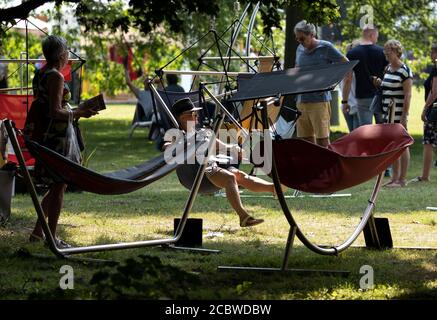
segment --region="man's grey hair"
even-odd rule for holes
[[[58,62],[60,60],[61,56],[64,52],[68,50],[67,42],[66,39],[60,36],[52,35],[50,35],[45,38],[42,43],[42,48],[44,56],[47,61],[47,62],[54,63]]]
[[[297,32],[301,32],[308,35],[316,35],[316,28],[314,24],[309,23],[305,20],[302,20],[295,25],[294,30],[295,34]]]

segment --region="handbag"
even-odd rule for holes
[[[382,114],[384,113],[383,108],[383,98],[382,89],[379,87],[376,92],[373,98],[369,108],[374,114]],[[381,80],[382,79],[383,79],[388,70],[388,66],[385,67]]]
[[[425,115],[427,121],[430,122],[437,122],[437,103],[434,103],[433,106],[428,108]]]
[[[380,90],[379,89],[373,98],[372,101],[370,105],[370,111],[371,111],[376,114],[383,114],[383,100],[382,91]]]
[[[77,141],[80,151],[84,151],[85,147],[83,137],[81,133],[81,131],[79,125],[78,120],[74,120],[73,122],[73,126],[76,136]]]
[[[77,163],[81,163],[82,160],[81,151],[79,147],[77,136],[74,127],[73,113],[70,108],[69,112],[69,116],[67,128],[65,134],[64,156],[70,160]]]

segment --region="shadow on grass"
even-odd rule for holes
[[[348,277],[327,276],[322,274],[306,274],[289,272],[281,273],[261,273],[244,271],[240,272],[227,272],[217,271],[217,265],[277,267],[281,265],[283,246],[263,243],[257,240],[243,242],[227,240],[218,242],[207,241],[203,247],[223,250],[220,254],[208,255],[169,250],[162,250],[157,247],[105,252],[81,255],[87,257],[120,261],[143,254],[159,257],[165,264],[169,264],[190,272],[195,272],[200,278],[202,286],[195,295],[207,299],[212,297],[220,299],[393,299],[435,299],[435,288],[429,288],[429,282],[436,279],[437,273],[435,269],[424,267],[437,263],[435,254],[428,252],[407,252],[398,250],[380,251],[352,248],[336,257],[319,256],[311,252],[299,244],[295,247],[290,258],[289,268],[345,270],[351,272]],[[0,245],[1,251],[0,258],[3,262],[0,266],[0,273],[10,273],[10,278],[0,279],[0,288],[3,298],[14,297],[24,298],[27,293],[55,287],[59,277],[59,267],[65,264],[64,260],[33,258],[29,256],[17,255],[13,247],[19,244],[12,238],[8,245],[4,242]],[[89,280],[94,273],[100,270],[103,266],[68,261],[75,269],[75,274],[80,278],[77,285],[79,292],[86,292]],[[373,267],[375,288],[371,290],[360,290],[360,269],[364,264]],[[48,251],[29,244],[28,249],[51,255]],[[109,237],[99,237],[97,243],[111,242]]]

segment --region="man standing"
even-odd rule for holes
[[[5,63],[0,63],[0,88],[8,88],[7,77],[7,64]],[[1,44],[0,42],[0,58],[3,59],[5,58],[2,53],[2,49]]]
[[[297,122],[297,136],[302,139],[312,142],[325,147],[329,145],[331,109],[330,101],[332,100],[330,92],[314,92],[316,93],[302,94],[298,95],[297,100],[297,108],[302,113]],[[294,27],[295,38],[299,43],[296,53],[296,67],[330,64],[349,60],[328,41],[320,40],[316,40],[316,30],[314,25],[302,20]]]
[[[376,45],[379,33],[376,27],[367,26],[363,29],[362,38],[359,45],[354,48],[347,53],[348,60],[358,60],[359,62],[354,68],[354,72],[356,80],[356,97],[358,109],[358,117],[359,125],[371,124],[374,115],[376,123],[382,123],[382,114],[377,114],[370,110],[370,106],[373,98],[377,90],[373,83],[373,77],[383,78],[384,70],[388,63],[385,58],[382,47]],[[350,73],[346,76],[342,94],[342,101],[343,109],[348,109],[348,103],[347,98],[351,89],[352,73]]]

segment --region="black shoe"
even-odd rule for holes
[[[69,244],[63,240],[59,238],[56,238],[56,246],[60,249],[65,249],[70,248],[73,246]]]
[[[436,159],[435,165],[437,168],[437,161]]]
[[[384,177],[392,177],[392,171],[389,167],[389,169],[386,169],[384,175]]]

